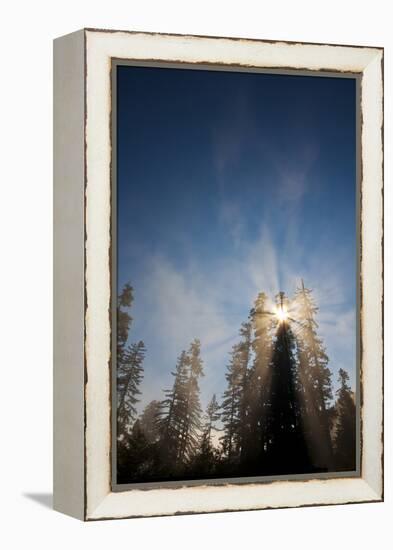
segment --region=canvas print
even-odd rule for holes
[[[357,79],[349,75],[289,74],[182,67],[133,66],[119,63],[115,68],[114,164],[115,169],[113,309],[115,325],[113,436],[114,483],[120,487],[139,483],[236,480],[357,475],[359,462],[358,283],[357,218]]]

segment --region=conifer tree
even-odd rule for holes
[[[239,431],[239,405],[241,397],[240,375],[239,363],[237,358],[238,346],[234,345],[232,350],[231,357],[225,376],[227,383],[227,388],[223,394],[222,407],[222,417],[224,433],[221,438],[221,442],[224,454],[230,462],[233,458],[237,447],[237,435]]]
[[[157,419],[160,413],[160,409],[161,405],[158,400],[153,400],[147,404],[142,413],[139,420],[141,429],[144,435],[149,443],[153,443],[157,442],[159,437],[159,433],[157,423]]]
[[[200,354],[201,345],[199,340],[195,339],[191,344],[188,352],[189,366],[189,370],[184,401],[184,414],[181,420],[180,433],[180,445],[177,460],[182,464],[188,463],[194,456],[198,446],[198,438],[201,427],[201,410],[200,399],[199,378],[204,375],[203,370],[203,363]]]
[[[224,433],[221,439],[222,448],[225,455],[229,462],[238,459],[246,437],[245,428],[246,430],[247,414],[246,391],[248,372],[248,366],[250,358],[251,338],[251,323],[243,323],[240,330],[241,339],[239,343],[235,344],[232,349],[231,356],[226,375],[227,387],[223,395],[222,410],[222,418],[224,429]]]
[[[244,415],[241,460],[243,464],[252,467],[260,463],[267,446],[267,426],[266,422],[267,404],[270,391],[271,380],[270,363],[272,352],[272,337],[275,325],[274,319],[268,305],[268,296],[262,292],[258,296],[250,313],[250,320],[253,336],[251,344],[253,355],[253,361],[248,373],[245,391],[245,408]]]
[[[310,457],[317,470],[330,470],[332,466],[332,446],[330,433],[329,406],[332,396],[331,372],[328,367],[329,359],[322,341],[318,334],[318,325],[316,318],[318,310],[311,290],[305,287],[302,279],[302,286],[296,290],[294,304],[297,321],[297,354],[299,370],[299,390],[301,395],[303,426]]]
[[[133,301],[133,289],[129,283],[127,283],[118,297],[117,310],[117,405],[118,439],[123,440],[129,435],[137,412],[135,406],[139,399],[140,392],[139,388],[143,375],[143,362],[146,350],[143,341],[127,345],[132,318],[129,312]]]
[[[129,312],[133,301],[133,289],[129,283],[126,283],[121,293],[118,297],[117,310],[117,359],[118,363],[121,363],[128,337],[130,327],[132,322],[132,318]]]
[[[151,447],[141,427],[139,418],[134,423],[126,439],[122,441],[120,445],[118,443],[117,464],[117,477],[118,483],[128,483],[134,481],[141,481],[148,480],[152,473],[154,473],[153,459],[153,455]]]
[[[239,332],[241,339],[238,346],[238,355],[240,370],[240,388],[239,411],[238,449],[241,456],[246,446],[248,434],[247,430],[248,424],[248,414],[249,412],[247,399],[248,397],[249,368],[251,359],[252,349],[252,325],[250,321],[243,323],[242,324]]]
[[[308,469],[308,459],[303,437],[300,415],[299,401],[296,389],[296,382],[297,376],[295,354],[295,341],[288,319],[280,319],[274,341],[271,363],[271,378],[270,391],[264,404],[268,409],[264,416],[265,420],[265,446],[266,466],[269,471],[274,469],[274,473],[300,473]],[[282,308],[286,306],[286,298],[282,292],[276,297],[279,301],[278,307]]]
[[[203,374],[203,366],[200,354],[200,341],[196,338],[191,344],[188,352],[183,351],[178,360],[176,371],[172,373],[175,378],[172,389],[165,392],[166,397],[161,404],[161,409],[158,422],[160,433],[160,446],[164,460],[169,462],[176,467],[181,467],[189,463],[197,451],[201,426],[201,415],[199,379]]]
[[[337,394],[336,409],[337,418],[336,423],[334,443],[335,459],[335,466],[340,471],[351,471],[356,469],[356,408],[353,394],[348,384],[349,376],[345,370],[339,369],[339,380],[340,386],[336,393]]]
[[[143,341],[132,344],[123,350],[121,360],[117,367],[117,404],[118,434],[129,434],[137,412],[135,405],[139,401],[138,396],[141,393],[139,387],[143,377],[143,362],[146,350]]]
[[[220,418],[220,407],[214,394],[207,407],[204,419],[204,424],[202,429],[202,433],[200,437],[199,449],[192,466],[192,470],[198,475],[211,475],[217,462],[217,451],[212,442],[212,430],[216,430],[216,423]]]
[[[157,417],[157,425],[160,438],[160,443],[161,453],[164,461],[175,465],[179,454],[181,439],[181,432],[184,418],[187,413],[186,402],[187,386],[189,374],[189,367],[190,361],[186,351],[182,350],[177,362],[175,371],[171,373],[174,378],[173,387],[169,390],[165,390],[165,399],[161,402]]]
[[[205,415],[205,419],[203,432],[204,438],[209,446],[211,446],[211,440],[212,430],[216,430],[216,423],[220,418],[220,407],[216,398],[216,394],[213,394],[212,398],[207,407]]]

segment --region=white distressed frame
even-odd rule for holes
[[[383,231],[383,49],[377,48],[290,43],[240,39],[201,37],[91,30],[79,31],[84,34],[85,80],[85,220],[85,377],[84,408],[84,434],[83,519],[88,520],[266,508],[379,501],[383,500],[383,263],[382,251]],[[309,481],[278,481],[267,483],[227,484],[223,486],[202,485],[177,488],[132,489],[122,492],[111,492],[110,343],[110,276],[111,142],[110,127],[111,105],[111,62],[112,58],[123,59],[194,63],[210,63],[243,67],[295,69],[361,73],[361,166],[361,266],[362,288],[361,315],[361,371],[362,375],[361,432],[362,451],[361,478],[317,479]],[[71,497],[59,495],[67,490],[57,481],[59,497],[57,508],[80,517],[82,513],[72,511],[63,504]]]

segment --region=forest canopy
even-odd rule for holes
[[[263,476],[352,471],[356,469],[356,397],[350,386],[348,373],[340,367],[338,374],[338,390],[333,392],[332,372],[326,348],[319,333],[317,320],[318,308],[312,292],[302,281],[292,297],[287,297],[283,291],[272,297],[260,291],[247,317],[239,328],[238,340],[229,351],[226,366],[225,385],[220,395],[212,394],[204,411],[201,405],[200,381],[204,376],[203,343],[196,337],[174,360],[171,386],[165,389],[138,414],[137,405],[141,398],[145,356],[148,352],[143,341],[132,342],[132,305],[135,291],[129,283],[124,286],[117,300],[117,432],[116,436],[117,458],[117,480],[119,484],[139,482],[250,476]]]

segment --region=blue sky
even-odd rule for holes
[[[264,291],[273,295],[282,290],[291,295],[303,276],[306,286],[312,288],[320,307],[319,322],[335,380],[339,367],[346,368],[355,383],[356,239],[356,84],[355,79],[314,76],[298,76],[122,66],[118,68],[118,149],[117,156],[118,184],[118,286],[129,281],[134,288],[133,323],[129,341],[143,340],[147,348],[141,407],[154,398],[162,398],[162,389],[171,386],[173,369],[178,355],[196,337],[201,338],[205,375],[201,384],[203,405],[215,391],[219,398],[225,387],[224,375],[229,352],[258,292]]]

